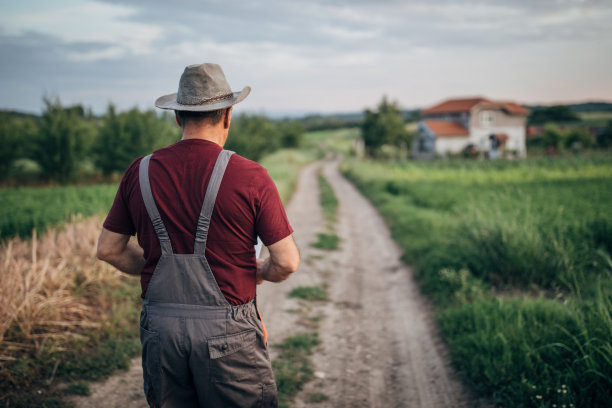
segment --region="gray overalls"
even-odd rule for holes
[[[145,295],[140,325],[140,332],[145,395],[150,406],[163,407],[277,407],[277,391],[268,355],[261,323],[254,301],[238,306],[230,305],[219,288],[205,256],[206,242],[210,221],[219,187],[232,152],[224,150],[219,154],[207,188],[197,228],[193,254],[175,254],[152,195],[148,172],[150,155],[141,160],[139,177],[142,196],[161,246],[161,255]]]

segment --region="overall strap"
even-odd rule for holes
[[[209,229],[210,221],[215,204],[218,191],[227,166],[231,156],[234,152],[226,150],[222,150],[216,160],[207,188],[197,226],[194,247],[194,254],[205,254],[206,242]]]
[[[162,254],[168,254],[172,253],[172,246],[166,229],[161,218],[152,193],[149,176],[149,162],[152,155],[148,155],[141,160],[139,170],[139,179],[142,196],[148,213],[153,225],[156,234],[159,240]]]

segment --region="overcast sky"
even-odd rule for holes
[[[267,0],[236,2],[224,0],[139,0],[128,1],[22,0],[0,3],[0,108],[40,112],[43,94],[58,96],[63,104],[81,103],[101,114],[111,101],[121,110],[136,106],[149,109],[158,96],[176,91],[180,75],[187,64],[215,61],[222,66],[234,90],[250,84],[253,93],[237,107],[242,111],[265,113],[346,112],[375,107],[384,94],[405,108],[424,107],[449,97],[478,96],[528,103],[573,102],[591,100],[612,100],[612,0],[490,0],[486,1],[436,0]]]

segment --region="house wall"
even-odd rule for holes
[[[504,147],[507,150],[513,150],[517,152],[519,157],[525,157],[526,152],[525,147],[525,127],[509,126],[495,126],[489,128],[471,129],[470,142],[477,146],[479,150],[488,151],[490,147],[489,135],[496,133],[504,133],[509,136]]]
[[[444,156],[450,153],[455,154],[460,153],[468,144],[473,143],[470,141],[470,137],[460,137],[437,137],[435,141],[435,150],[438,155]]]
[[[488,151],[490,147],[489,137],[491,134],[504,133],[509,137],[504,147],[508,150],[513,150],[517,152],[519,157],[525,157],[526,153],[525,141],[526,125],[526,117],[521,115],[509,115],[500,110],[473,108],[470,120],[470,142],[477,146],[479,150]],[[480,113],[483,111],[489,111],[494,112],[494,119],[492,124],[488,126],[483,126]]]
[[[494,116],[494,121],[492,126],[499,126],[503,127],[508,126],[516,126],[525,127],[526,119],[524,116],[516,115],[509,115],[500,110],[486,109],[482,109],[474,108],[472,112],[470,119],[470,129],[475,128],[483,128],[483,125],[481,123],[481,112],[486,111],[493,112]]]

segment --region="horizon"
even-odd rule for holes
[[[260,116],[266,117],[273,120],[294,119],[301,119],[310,116],[320,116],[327,117],[362,114],[372,107],[367,107],[362,110],[346,111],[337,111],[321,112],[301,110],[287,111],[280,110],[276,111],[265,111],[257,110],[245,111],[237,109],[235,114],[242,114]],[[592,100],[544,103],[525,104],[518,102],[521,106],[530,107],[544,107],[564,105],[566,106],[587,104],[592,103],[596,104],[600,103],[612,105],[612,99],[610,100]],[[41,115],[43,111],[42,106],[39,111],[30,111],[0,107],[0,111],[19,114],[36,115]],[[157,113],[161,114],[166,112],[153,106],[146,108],[142,108],[137,106],[133,106],[122,109],[117,109],[118,112],[123,112],[131,109],[136,108],[142,111],[149,110],[153,110]],[[401,111],[407,112],[418,111],[428,108],[426,106],[408,107],[399,106]],[[67,108],[75,106],[81,106],[86,110],[91,108],[80,103],[70,104],[65,104],[60,100],[61,106]],[[92,111],[97,118],[103,116],[106,112],[106,110],[99,112]],[[446,99],[456,99],[465,97],[453,98]],[[381,98],[377,104],[383,99]],[[438,101],[443,102],[444,100]]]
[[[220,64],[235,91],[249,84],[254,91],[236,110],[240,112],[265,112],[272,115],[325,114],[362,111],[376,106],[385,95],[405,110],[424,108],[449,98],[481,95],[493,100],[506,100],[530,106],[612,100],[612,30],[612,4],[588,0],[546,0],[542,2],[495,0],[485,3],[469,0],[449,0],[437,5],[423,0],[405,2],[371,0],[326,2],[321,0],[288,4],[279,0],[264,0],[256,6],[249,4],[229,5],[219,1],[202,2],[187,0],[180,7],[190,13],[179,13],[178,6],[159,0],[142,1],[112,0],[61,0],[52,3],[35,0],[0,5],[0,25],[0,109],[41,113],[43,95],[57,96],[63,105],[80,104],[101,115],[111,101],[119,110],[152,108],[155,98],[175,91],[184,66],[209,60]]]

